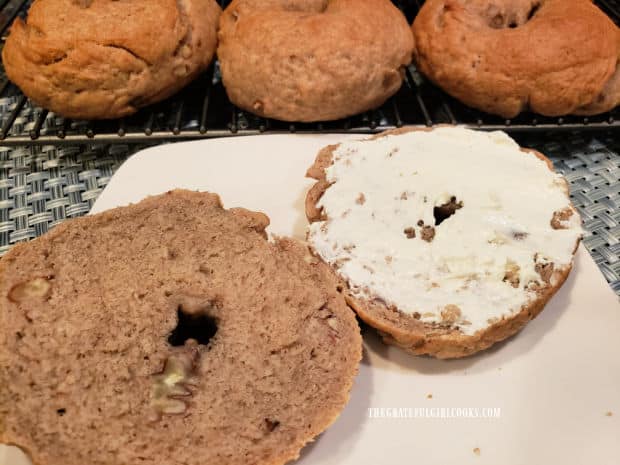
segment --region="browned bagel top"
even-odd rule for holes
[[[215,0],[35,0],[29,10],[26,21],[19,18],[13,24],[2,53],[2,59],[8,76],[30,98],[43,107],[71,118],[115,118],[133,113],[140,107],[167,97],[186,84],[210,63],[216,48],[216,32],[220,9]]]
[[[607,16],[588,0],[427,0],[413,24],[417,61],[422,71],[457,97],[471,104],[481,100],[488,110],[509,116],[530,106],[544,114],[560,114],[574,112],[578,107],[589,104],[599,95],[616,70],[618,59],[617,28]],[[488,102],[494,95],[509,102]]]
[[[234,0],[226,9],[220,19],[218,54],[220,60],[224,84],[231,100],[238,105],[260,114],[278,118],[304,121],[337,118],[360,111],[380,104],[400,87],[402,70],[411,60],[413,44],[412,34],[404,16],[389,0]]]
[[[41,63],[51,63],[65,55],[68,50],[76,47],[85,42],[94,42],[121,48],[149,63],[156,63],[161,57],[172,54],[187,32],[187,26],[184,15],[176,0],[137,0],[121,2],[110,0],[50,0],[46,1],[35,1],[28,13],[27,23],[17,22],[28,29],[26,40],[32,44],[30,48],[32,59]]]

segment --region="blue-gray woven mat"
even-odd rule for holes
[[[16,242],[29,240],[44,233],[59,222],[86,214],[115,171],[139,147],[119,145],[72,147],[37,146],[14,148],[0,147],[0,256]],[[522,144],[535,147],[550,157],[558,170],[564,174],[570,183],[573,202],[581,213],[586,231],[584,243],[614,291],[620,295],[620,143],[611,137],[594,139],[590,135],[558,135],[542,143],[530,138],[522,139]]]

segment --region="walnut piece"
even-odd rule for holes
[[[326,321],[329,327],[335,331],[337,332],[338,330],[338,322],[335,316],[333,316],[328,318],[327,317]]]
[[[546,283],[546,284],[550,284],[551,278],[553,274],[554,270],[554,263],[547,260],[543,258],[536,254],[535,259],[535,270],[541,277],[542,281]]]
[[[503,245],[507,243],[507,237],[502,234],[496,231],[495,230],[494,235],[494,236],[487,241],[490,244],[499,245]]]
[[[431,226],[427,225],[426,225],[422,227],[421,236],[422,239],[427,242],[431,242],[434,239],[435,235],[435,228]]]
[[[519,274],[520,268],[517,263],[511,260],[507,260],[505,267],[505,273],[503,281],[511,284],[515,288],[519,288],[520,281]]]
[[[36,299],[43,300],[48,296],[51,289],[51,285],[48,278],[38,277],[31,280],[13,286],[9,292],[8,297],[12,302],[18,303],[28,299]]]
[[[450,304],[445,306],[443,310],[441,311],[441,315],[442,323],[450,324],[454,324],[461,316],[461,311],[459,307],[452,304]]]
[[[151,406],[154,420],[158,420],[163,415],[176,415],[185,413],[189,407],[186,398],[191,397],[192,393],[188,387],[194,385],[193,375],[198,357],[198,349],[189,347],[189,351],[177,353],[169,356],[166,360],[162,372],[157,374],[153,375],[153,382],[151,390]]]

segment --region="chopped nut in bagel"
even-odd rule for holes
[[[305,122],[338,119],[378,107],[401,87],[404,66],[411,62],[413,37],[402,13],[388,0],[233,0],[221,16],[220,23],[218,53],[224,86],[231,101],[241,108],[259,115],[283,120]]]
[[[511,118],[526,110],[549,116],[572,114],[594,114],[611,110],[620,103],[620,32],[617,26],[589,0],[427,0],[413,23],[415,47],[414,58],[419,69],[445,91],[468,105],[487,112]]]
[[[139,108],[164,99],[176,92],[192,80],[209,65],[215,53],[218,21],[221,10],[215,0],[35,0],[29,10],[27,20],[17,19],[13,24],[2,53],[2,58],[8,77],[30,98],[39,105],[66,117],[80,119],[108,119],[122,117],[136,112]]]
[[[567,277],[582,233],[579,215],[571,205],[566,180],[554,172],[550,161],[537,152],[522,149],[503,132],[478,132],[455,127],[442,127],[426,131],[403,129],[387,132],[367,140],[345,142],[321,151],[307,175],[319,180],[306,197],[306,211],[310,222],[308,240],[315,253],[328,263],[348,285],[348,301],[364,321],[378,329],[387,343],[398,345],[415,354],[428,354],[441,358],[462,357],[484,349],[516,332],[538,314]]]
[[[267,216],[242,209],[223,209],[217,194],[174,191],[132,205],[66,222],[34,241],[14,246],[0,261],[0,442],[20,446],[36,465],[282,465],[299,456],[300,449],[333,422],[347,402],[361,356],[361,335],[356,319],[339,290],[341,284],[327,265],[311,254],[306,245],[289,239],[266,240]]]

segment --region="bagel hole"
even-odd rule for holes
[[[190,339],[197,341],[199,345],[207,345],[211,339],[216,334],[218,329],[216,320],[205,312],[186,312],[181,305],[177,310],[177,324],[168,337],[168,343],[175,347],[182,346]]]
[[[452,196],[449,202],[443,204],[434,208],[433,213],[435,220],[435,225],[438,226],[444,221],[451,216],[454,215],[457,210],[463,208],[463,203],[457,200],[456,196]]]

